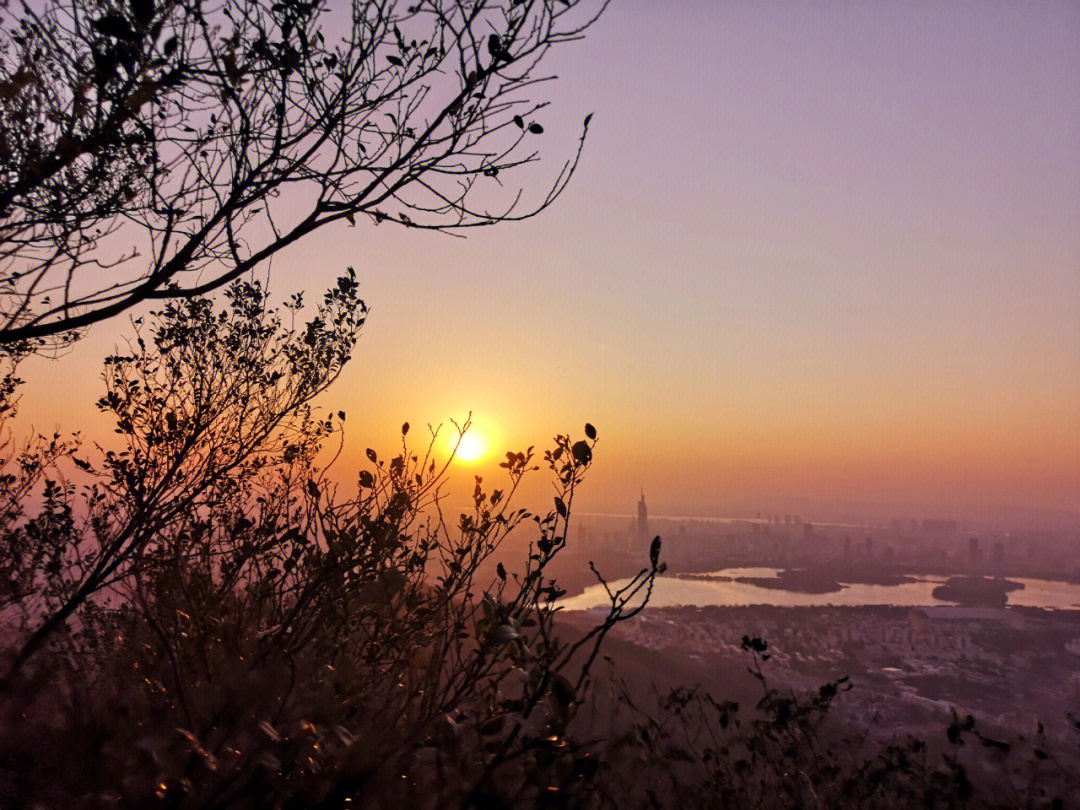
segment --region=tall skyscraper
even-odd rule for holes
[[[637,505],[636,534],[636,540],[640,546],[645,546],[650,540],[648,522],[648,513],[642,488],[640,499]]]

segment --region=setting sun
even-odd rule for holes
[[[454,438],[450,442],[450,449],[456,459],[465,462],[474,462],[483,458],[488,452],[488,443],[484,435],[474,428],[464,435],[457,446],[456,453],[454,453]]]

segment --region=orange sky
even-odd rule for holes
[[[1080,8],[1066,3],[732,4],[627,2],[615,4],[585,41],[556,56],[560,81],[545,119],[544,154],[555,167],[568,155],[585,112],[596,113],[580,172],[560,203],[536,221],[473,232],[464,240],[367,225],[324,232],[276,260],[271,273],[276,294],[324,286],[347,265],[355,265],[372,312],[353,363],[326,404],[348,411],[349,440],[340,471],[355,467],[367,446],[390,451],[399,426],[463,416],[471,409],[494,449],[517,449],[593,422],[602,436],[595,470],[582,496],[585,508],[628,512],[642,485],[656,513],[717,514],[740,504],[792,498],[954,506],[991,503],[1070,509],[1080,506]],[[112,323],[98,328],[65,360],[28,365],[23,419],[41,428],[80,427],[90,436],[106,427],[92,411],[100,359],[123,331]]]

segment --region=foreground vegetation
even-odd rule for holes
[[[2,483],[5,646],[3,684],[5,794],[58,805],[78,799],[183,802],[198,806],[271,806],[285,800],[319,804],[373,795],[417,805],[485,795],[497,784],[538,778],[532,745],[562,741],[602,637],[613,624],[630,617],[629,600],[648,591],[659,568],[659,543],[631,589],[613,597],[611,612],[595,631],[567,646],[552,632],[558,589],[545,570],[564,544],[573,495],[591,461],[596,431],[575,442],[561,435],[541,461],[531,450],[506,455],[504,488],[486,493],[477,480],[472,510],[449,525],[440,505],[446,461],[409,447],[405,424],[400,454],[382,461],[371,449],[354,491],[344,495],[329,485],[314,461],[327,442],[339,437],[345,414],[314,417],[309,402],[333,382],[348,358],[365,312],[350,274],[328,292],[313,318],[299,326],[301,301],[273,310],[258,283],[234,284],[220,312],[205,298],[165,306],[130,344],[130,353],[107,358],[101,409],[115,417],[119,448],[89,452],[76,441],[43,436],[10,454]],[[523,568],[480,582],[477,571],[508,536],[527,522],[534,540]],[[513,505],[520,481],[544,466],[558,492],[550,512],[537,516]],[[41,510],[26,514],[35,493],[40,493]]]

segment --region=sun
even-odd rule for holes
[[[488,442],[482,433],[472,428],[462,437],[455,454],[455,459],[467,463],[479,461],[488,453]],[[453,452],[453,445],[455,440],[451,440],[450,449]]]

